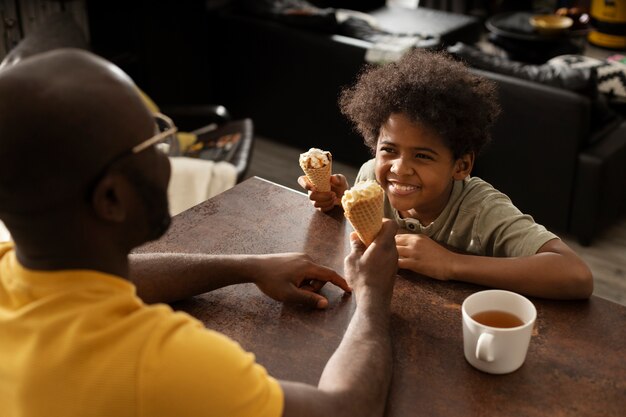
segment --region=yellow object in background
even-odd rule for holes
[[[184,132],[178,131],[176,135],[179,142],[179,149],[181,154],[184,154],[189,148],[192,145],[197,141],[197,135],[188,132]],[[155,113],[159,113],[160,109],[152,99],[137,86],[137,90],[146,105],[151,112]]]
[[[186,153],[191,146],[196,143],[197,139],[197,135],[187,132],[180,132],[180,131],[176,134],[179,142],[179,147],[181,155],[182,154]]]
[[[144,92],[138,87],[136,87],[138,92],[142,99],[143,99],[144,103],[152,113],[158,113],[160,112],[159,108],[153,100]]]
[[[592,28],[588,36],[588,41],[597,46],[615,49],[626,49],[626,0],[592,0],[590,15],[591,19],[590,23]]]

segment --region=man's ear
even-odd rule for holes
[[[455,164],[454,179],[457,180],[461,180],[469,176],[473,168],[475,157],[475,152],[471,152],[462,155],[461,157],[456,160]]]
[[[121,176],[117,175],[107,174],[99,181],[94,188],[91,200],[93,208],[97,216],[105,220],[115,222],[120,222],[124,221],[127,215],[127,210],[125,202],[122,196],[124,195],[123,188],[125,185]]]

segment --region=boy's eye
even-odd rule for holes
[[[433,158],[429,155],[422,153],[417,153],[415,156],[415,158],[419,159],[423,159],[432,160]]]
[[[384,146],[380,148],[381,153],[382,152],[393,153],[395,152],[395,149],[391,147],[388,147]]]

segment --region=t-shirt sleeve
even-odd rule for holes
[[[375,159],[371,159],[363,164],[360,169],[355,180],[355,184],[363,181],[370,180],[375,180]]]
[[[486,255],[500,257],[517,257],[534,255],[547,242],[558,237],[547,230],[543,225],[537,224],[531,216],[523,213],[511,203],[510,199],[503,194],[497,194],[489,197],[482,201],[482,207],[476,221],[477,232]]]
[[[254,355],[243,350],[238,343],[219,333],[205,329],[202,324],[181,314],[177,319],[160,328],[147,344],[142,358],[138,383],[138,392],[141,416],[189,416],[276,417],[281,416],[284,402],[283,393],[278,381],[268,375],[265,369],[255,361]]]

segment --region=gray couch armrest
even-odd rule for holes
[[[616,219],[626,215],[626,121],[623,121],[620,125],[581,153],[578,158],[579,162],[579,168],[576,177],[570,223],[570,231],[577,236],[581,244],[586,245],[590,244],[592,237]]]

